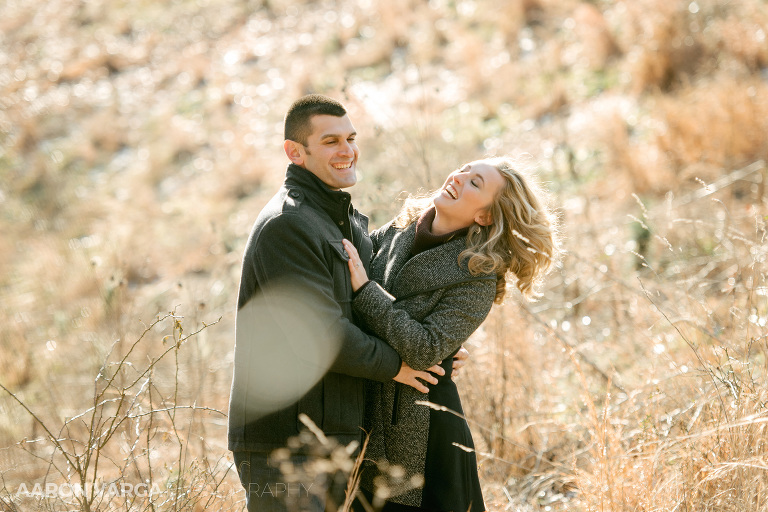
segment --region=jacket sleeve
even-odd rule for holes
[[[405,311],[396,307],[394,303],[396,299],[383,289],[378,283],[372,282],[354,298],[353,307],[372,331],[386,341],[397,351],[404,362],[416,370],[424,370],[439,362],[456,350],[484,321],[491,308],[495,294],[495,282],[490,280],[474,280],[451,286],[445,289],[435,308],[420,322],[414,319]]]
[[[391,379],[399,372],[401,360],[396,352],[380,339],[366,334],[345,317],[337,299],[334,295],[334,278],[323,256],[323,244],[327,242],[313,233],[310,225],[297,215],[284,213],[270,220],[263,226],[258,240],[254,241],[244,264],[249,265],[264,295],[268,297],[270,293],[280,293],[283,300],[275,300],[271,304],[295,304],[291,311],[275,311],[283,325],[280,331],[284,333],[287,343],[298,325],[311,325],[312,336],[305,336],[334,346],[311,346],[310,351],[339,350],[330,367],[330,371],[384,382]],[[313,357],[304,353],[308,349],[299,343],[297,357]]]

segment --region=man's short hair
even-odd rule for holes
[[[286,114],[284,128],[284,136],[285,140],[291,140],[306,146],[308,139],[312,132],[311,118],[316,115],[329,115],[337,117],[342,117],[347,114],[346,110],[341,103],[329,97],[318,94],[310,94],[300,98],[293,103]]]

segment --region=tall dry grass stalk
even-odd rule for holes
[[[234,510],[239,508],[239,488],[232,486],[229,461],[222,455],[210,457],[204,416],[225,417],[224,413],[203,405],[182,403],[179,353],[197,336],[216,322],[204,325],[193,332],[185,332],[180,315],[170,313],[154,320],[131,345],[115,343],[93,380],[92,395],[74,407],[84,407],[75,414],[51,417],[0,381],[0,388],[12,403],[4,406],[19,408],[32,419],[39,436],[26,436],[14,446],[6,449],[17,464],[3,470],[1,496],[7,510],[76,510],[84,512],[115,510],[145,511],[203,510],[215,505],[218,510]],[[37,461],[43,471],[26,472],[24,457]],[[171,324],[170,332],[159,340],[155,338],[165,324]],[[158,346],[147,351],[153,340]],[[135,356],[139,353],[148,354],[147,358]]]

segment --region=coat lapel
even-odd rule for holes
[[[403,260],[399,269],[393,269],[393,274],[390,278],[389,286],[384,286],[399,300],[415,294],[431,291],[461,282],[476,279],[495,279],[495,276],[473,276],[465,265],[459,265],[458,257],[465,247],[465,241],[464,237],[451,240],[441,245],[422,252],[412,258],[409,258],[413,240],[413,231],[410,242],[404,254],[398,250],[398,261]],[[392,246],[397,247],[398,243]]]
[[[410,257],[410,253],[414,243],[415,237],[415,222],[400,232],[399,229],[393,237],[388,249],[387,260],[382,286],[387,290],[392,290],[394,281]]]

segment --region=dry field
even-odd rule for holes
[[[242,510],[244,499],[226,451],[226,410],[232,367],[235,299],[243,247],[255,215],[283,179],[282,116],[293,99],[309,91],[342,98],[359,132],[361,181],[350,192],[375,227],[394,216],[404,192],[434,188],[459,164],[487,155],[514,153],[549,185],[560,217],[565,252],[538,302],[525,303],[512,293],[467,344],[473,359],[458,380],[480,455],[482,481],[489,511],[768,511],[768,231],[768,41],[768,4],[761,0],[653,0],[581,2],[577,0],[322,0],[4,1],[0,27],[0,510]]]

